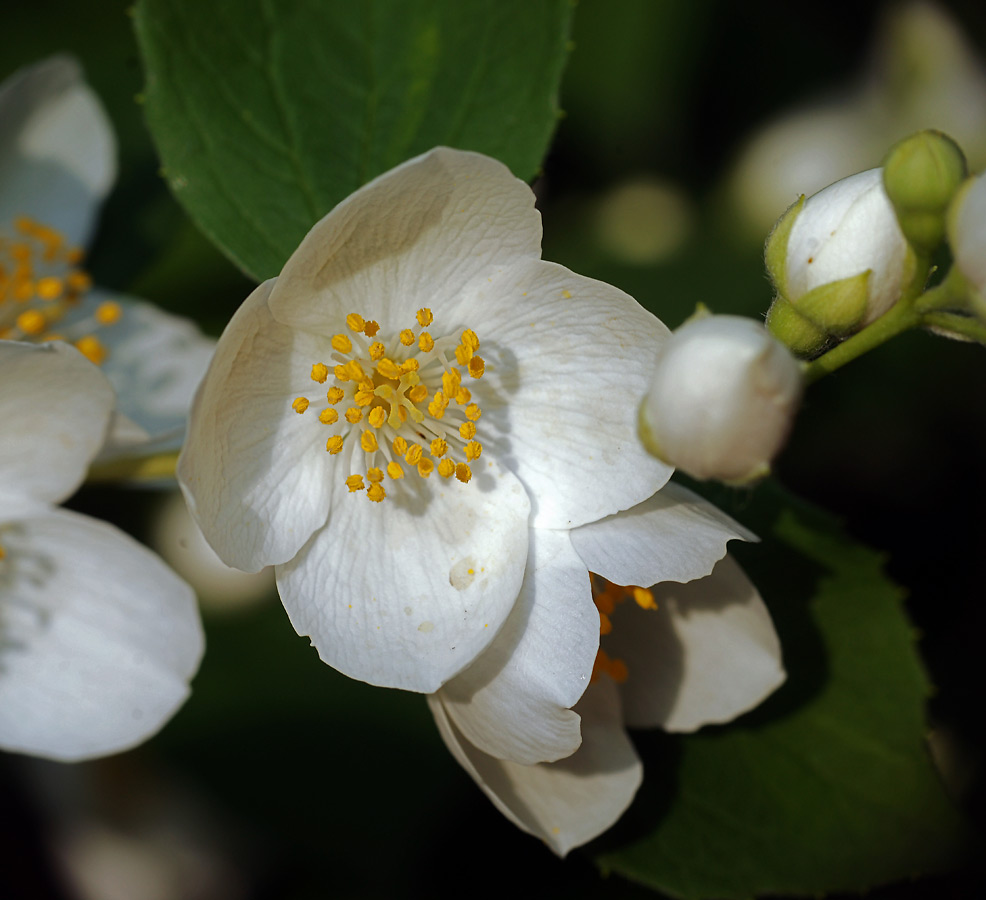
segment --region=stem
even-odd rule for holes
[[[895,336],[922,324],[922,317],[915,311],[913,302],[903,299],[886,313],[861,331],[837,345],[816,359],[805,365],[804,370],[805,383],[810,384],[878,346]]]
[[[89,471],[87,480],[95,482],[126,481],[150,481],[174,478],[178,456],[178,451],[149,456],[132,458],[122,458],[94,464]]]
[[[965,338],[986,345],[986,324],[970,316],[953,313],[935,311],[924,314],[921,320],[922,324],[937,331],[947,337],[953,337],[957,339]]]

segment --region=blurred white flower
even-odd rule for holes
[[[0,85],[0,338],[31,341],[67,340],[101,367],[117,393],[124,427],[116,426],[111,437],[122,445],[154,441],[141,452],[179,448],[193,392],[211,357],[214,342],[202,336],[194,324],[136,300],[93,287],[80,265],[94,230],[99,208],[116,176],[115,138],[104,110],[73,59],[59,55],[17,72]]]
[[[191,510],[208,541],[226,563],[252,572],[273,563],[282,600],[298,633],[310,635],[323,660],[349,676],[375,684],[433,693],[487,648],[517,606],[529,561],[529,526],[558,534],[642,502],[664,484],[671,470],[648,455],[636,439],[635,409],[666,328],[623,292],[540,259],[540,221],[530,189],[499,162],[478,154],[439,148],[395,168],[355,192],[313,228],[277,278],[259,286],[230,322],[196,400],[177,473]],[[572,595],[547,579],[536,602],[563,602],[578,638],[559,696],[539,698],[549,709],[560,702],[563,738],[542,752],[563,755],[578,746],[578,720],[567,710],[581,695],[597,647],[588,577],[582,566],[583,590]],[[561,549],[560,565],[577,566]]]
[[[673,257],[682,247],[692,232],[695,215],[688,197],[683,190],[669,182],[653,177],[639,177],[621,183],[610,189],[599,199],[595,220],[597,238],[603,250],[614,259],[634,265],[651,265]]]
[[[709,316],[692,319],[676,330],[661,347],[650,387],[640,407],[640,435],[646,447],[660,458],[696,478],[740,483],[765,475],[789,433],[802,393],[801,367],[788,350],[754,320],[733,316]]]
[[[147,549],[109,524],[54,506],[75,492],[105,439],[114,405],[113,391],[105,377],[74,349],[61,342],[38,345],[0,340],[0,416],[6,425],[0,441],[0,748],[70,762],[131,748],[159,730],[186,698],[203,650],[203,638],[192,590]]]
[[[948,236],[954,258],[954,263],[966,280],[972,291],[973,303],[980,317],[986,319],[986,173],[968,180],[956,196],[948,215]]]
[[[986,166],[986,68],[959,27],[941,7],[920,0],[896,6],[884,18],[863,76],[832,97],[784,115],[762,127],[745,145],[730,177],[730,190],[741,222],[758,240],[799,194],[812,194],[848,173],[861,171],[879,164],[893,143],[921,129],[937,129],[953,137],[965,152],[973,170]]]
[[[513,616],[531,621],[511,627],[510,620],[491,648],[469,669],[428,700],[442,737],[455,757],[508,820],[540,838],[560,856],[607,830],[629,805],[642,779],[642,767],[623,726],[691,732],[707,724],[727,722],[757,705],[784,681],[779,643],[768,613],[755,589],[732,559],[723,557],[727,540],[753,536],[701,498],[672,483],[638,507],[573,530],[568,537],[541,531],[531,537],[537,563],[539,544],[565,543],[575,549],[581,567],[592,571],[592,596],[597,609],[595,623],[602,634],[590,684],[572,712],[581,717],[581,746],[567,758],[531,765],[501,738],[517,729],[517,711],[506,688],[524,693],[535,653],[550,658],[558,671],[568,666],[565,636],[572,615],[560,599],[546,614],[532,597]],[[529,573],[529,590],[536,596],[539,582],[555,583],[558,571]],[[527,733],[543,732],[549,727],[530,712]]]

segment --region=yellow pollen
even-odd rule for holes
[[[396,480],[404,477],[404,472],[400,464],[395,461],[391,461],[387,466],[387,473],[390,478]]]
[[[454,461],[450,459],[442,459],[437,468],[440,476],[447,479],[454,475],[456,467]]]
[[[371,360],[376,361],[382,359],[386,351],[385,345],[380,342],[372,342],[368,350]]]
[[[64,282],[59,278],[50,276],[39,279],[36,285],[36,292],[38,297],[43,300],[53,300],[58,298],[63,293],[64,287]]]
[[[399,436],[394,439],[392,446],[393,452],[398,456],[402,456],[406,453],[408,446],[406,439],[400,436]]]
[[[305,397],[297,397],[292,404],[292,408],[299,414],[305,413],[311,402]]]
[[[455,396],[455,402],[460,405],[465,405],[470,403],[471,399],[471,392],[466,388],[460,387]]]
[[[29,309],[19,314],[16,319],[16,325],[24,334],[31,335],[38,335],[46,328],[47,322],[45,316],[40,312],[33,309]]]
[[[423,449],[420,445],[415,443],[408,448],[404,457],[408,465],[415,466],[422,460]]]
[[[474,422],[468,421],[459,426],[459,435],[465,440],[470,440],[475,437],[476,431],[476,426]]]
[[[448,405],[448,401],[442,391],[436,391],[432,401],[428,407],[429,414],[438,419],[442,418]]]
[[[461,365],[467,365],[473,357],[473,350],[469,347],[461,343],[455,350],[455,355],[457,362]]]
[[[468,483],[472,475],[470,467],[464,463],[460,463],[455,466],[455,476],[461,483]]]
[[[363,332],[366,336],[373,338],[378,333],[380,326],[376,321],[371,320],[364,323]]]
[[[100,366],[106,358],[108,352],[99,339],[92,335],[88,335],[81,338],[75,342],[76,348],[93,363]]]
[[[319,421],[324,424],[334,424],[338,419],[338,412],[332,408],[326,408],[319,413]]]
[[[442,374],[442,389],[446,397],[455,397],[461,384],[461,377],[457,369],[452,369]]]
[[[358,406],[365,407],[370,405],[373,401],[375,396],[372,391],[361,390],[356,392],[354,397],[354,401]]]
[[[481,356],[474,356],[469,361],[468,366],[469,374],[476,379],[481,378],[485,370],[485,363]]]
[[[445,440],[440,438],[436,438],[431,442],[430,449],[431,454],[437,458],[441,458],[447,452],[448,446]]]
[[[384,475],[383,470],[378,467],[372,467],[367,470],[367,479],[372,483],[376,484],[382,482]]]
[[[119,303],[108,301],[99,305],[95,312],[95,316],[98,322],[102,325],[112,325],[119,321],[122,316],[122,309]]]
[[[357,407],[350,407],[345,414],[345,419],[351,424],[358,424],[362,419],[363,415],[362,410]]]
[[[387,417],[384,407],[380,406],[376,406],[367,414],[367,420],[370,425],[378,429],[382,427],[386,421]]]
[[[419,371],[420,365],[418,360],[414,358],[410,358],[401,363],[401,373],[406,374]]]
[[[423,352],[430,352],[434,347],[434,340],[428,332],[422,332],[419,338],[418,343],[419,349]]]
[[[464,411],[466,418],[474,422],[478,420],[481,416],[481,408],[476,404],[470,404]]]
[[[68,274],[66,278],[66,285],[69,292],[73,294],[79,294],[88,291],[92,285],[92,279],[87,273],[80,271],[73,271]]]
[[[408,399],[414,403],[418,403],[426,399],[428,395],[428,388],[423,384],[419,384],[408,390],[407,395]]]
[[[416,314],[417,323],[422,327],[427,327],[432,323],[433,319],[432,311],[428,308],[420,308]]]
[[[368,499],[374,502],[381,502],[386,496],[386,492],[383,486],[379,483],[372,483],[368,489],[367,492]]]
[[[334,366],[333,373],[336,379],[342,382],[345,382],[351,379],[345,365],[339,364]]]
[[[464,450],[467,462],[473,462],[474,460],[479,458],[482,452],[482,445],[476,441],[470,441],[465,445]]]
[[[462,345],[466,347],[473,352],[473,353],[479,349],[480,343],[478,337],[474,331],[470,329],[467,329],[462,332],[461,339]]]
[[[415,341],[415,337],[413,331],[409,329],[403,329],[399,334],[400,343],[404,346],[411,346]]]
[[[352,313],[346,316],[346,324],[351,330],[358,333],[363,331],[365,324],[364,319],[358,314]]]
[[[566,289],[562,291],[562,297],[565,299],[571,299],[572,295],[571,292]]]
[[[339,453],[343,449],[344,439],[338,435],[334,435],[327,440],[326,449],[330,454],[335,455]]]
[[[340,387],[332,387],[327,391],[326,398],[328,403],[335,404],[342,400],[346,394]]]
[[[358,382],[367,380],[367,376],[364,370],[358,361],[352,360],[345,364],[345,369],[351,380]]]
[[[434,469],[435,467],[433,462],[426,458],[422,458],[417,465],[417,470],[420,477],[424,478],[428,478]]]
[[[346,478],[346,484],[350,492],[357,492],[364,489],[363,477],[358,474],[353,474]]]
[[[327,380],[329,368],[323,363],[317,363],[312,366],[311,375],[312,380],[318,383],[323,383]],[[338,372],[336,372],[336,376],[338,377]]]
[[[360,443],[361,447],[365,452],[370,453],[377,451],[378,445],[376,438],[373,432],[369,431],[364,431],[361,436]]]
[[[631,588],[631,592],[634,600],[642,609],[649,610],[656,610],[658,607],[651,590],[637,586]]]
[[[352,342],[345,334],[336,334],[331,341],[331,345],[336,352],[347,354],[352,351]]]
[[[391,360],[386,357],[377,362],[376,368],[379,374],[386,378],[394,380],[399,380],[401,373],[400,368]]]

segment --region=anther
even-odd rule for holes
[[[433,319],[432,311],[428,308],[422,308],[417,311],[416,317],[418,324],[422,327],[427,327],[432,323]]]
[[[324,424],[334,424],[338,419],[338,412],[334,409],[330,407],[321,411],[319,415],[319,421]]]
[[[306,411],[310,404],[310,401],[304,397],[297,397],[292,403],[292,407],[297,414],[302,414]]]
[[[329,368],[323,363],[317,363],[312,366],[311,375],[312,380],[318,383],[323,383],[327,380]],[[336,372],[336,376],[338,377],[338,372]]]
[[[370,431],[364,431],[361,436],[360,441],[361,448],[366,452],[369,453],[375,452],[378,448],[378,444],[374,433]]]
[[[350,492],[357,492],[363,490],[365,486],[364,487],[363,477],[358,474],[353,474],[346,478],[346,484]]]
[[[331,345],[336,352],[347,354],[352,351],[352,342],[345,334],[336,334],[331,341]]]
[[[335,455],[341,452],[343,448],[344,440],[340,435],[334,435],[327,440],[326,449],[330,454]]]

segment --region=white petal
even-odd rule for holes
[[[437,697],[429,697],[429,704],[442,737],[452,754],[503,814],[521,829],[540,838],[560,857],[597,836],[615,823],[630,804],[642,780],[642,766],[622,726],[618,696],[612,681],[603,677],[588,689],[576,709],[582,718],[583,743],[572,756],[557,762],[528,766],[489,757],[470,745],[452,724]]]
[[[112,389],[100,370],[72,347],[60,342],[38,345],[0,340],[0,422],[4,423],[0,451],[0,496],[22,496],[57,502],[71,495],[83,480],[89,464],[103,443],[115,401]]]
[[[297,395],[317,396],[325,389],[310,380],[309,373],[321,350],[306,334],[292,331],[272,321],[266,303],[274,280],[261,284],[246,300],[229,323],[195,399],[187,437],[176,472],[191,511],[211,546],[227,565],[251,572],[291,559],[327,518],[338,459],[327,453],[316,417],[298,415],[290,405]]]
[[[109,190],[116,176],[116,149],[113,131],[99,100],[83,80],[79,66],[71,57],[57,56],[13,74],[0,88],[0,225],[9,226],[17,216],[28,216],[60,231],[72,246],[86,246],[101,202]]]
[[[86,295],[66,324],[91,316],[100,304],[109,301],[119,303],[124,313],[118,322],[100,329],[99,335],[108,349],[108,355],[101,368],[117,393],[119,410],[147,432],[153,445],[145,451],[160,452],[179,449],[184,438],[187,418],[195,392],[209,365],[217,342],[205,337],[191,320],[169,314],[150,304],[97,289]]]
[[[298,634],[310,635],[323,661],[349,676],[373,684],[431,693],[459,672],[489,645],[512,609],[520,590],[528,551],[529,502],[521,485],[509,472],[488,466],[467,484],[443,481],[434,473],[428,481],[410,475],[396,487],[388,481],[388,496],[379,504],[370,502],[363,493],[350,493],[340,479],[328,523],[292,561],[276,568],[278,590]]]
[[[3,612],[3,640],[0,646],[0,745],[9,750],[69,761],[107,754],[132,747],[157,731],[187,697],[189,680],[196,670],[203,650],[203,638],[192,590],[146,548],[106,523],[61,509],[9,524],[2,533],[6,554],[0,573],[0,608]]]
[[[443,687],[438,695],[453,722],[470,743],[487,754],[525,764],[556,760],[574,753],[581,741],[578,715],[571,710],[588,685],[599,641],[599,615],[593,603],[587,570],[572,547],[567,533],[533,528],[525,578],[518,601],[495,641],[471,666]]]
[[[644,610],[630,601],[619,606],[612,619],[613,631],[602,640],[607,653],[626,662],[630,674],[622,689],[626,723],[632,727],[662,727],[671,731],[691,732],[707,724],[727,722],[758,705],[784,681],[780,644],[768,612],[754,586],[729,555],[717,565],[711,576],[682,585],[667,583],[654,588],[658,610]]]
[[[572,543],[589,570],[616,584],[648,586],[667,581],[686,582],[709,575],[718,561],[725,555],[727,541],[735,539],[757,541],[756,536],[698,495],[674,483],[668,483],[655,495],[631,509],[571,531]]]
[[[472,286],[487,280],[521,258],[537,258],[540,253],[541,225],[531,190],[498,161],[480,154],[440,147],[394,168],[354,192],[314,226],[284,267],[271,298],[271,310],[278,322],[328,335],[338,331],[351,311],[380,322],[386,332],[411,326],[417,308],[433,308],[439,330],[448,324],[442,312]]]
[[[637,435],[636,409],[649,383],[659,344],[668,337],[668,329],[630,297],[608,284],[579,276],[560,266],[537,259],[520,263],[468,301],[469,326],[478,334],[487,371],[480,381],[468,383],[482,409],[483,447],[520,476],[534,501],[535,527],[572,528],[635,505],[658,490],[668,479],[673,469],[648,455]]]

